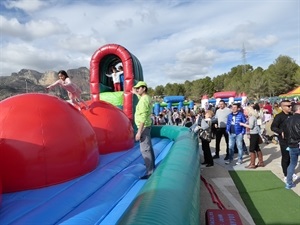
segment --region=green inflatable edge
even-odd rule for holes
[[[118,221],[117,224],[145,225],[177,224],[200,224],[200,163],[199,142],[197,136],[190,132],[188,128],[184,127],[170,126],[167,125],[163,126],[152,126],[151,136],[155,137],[168,138],[174,141],[174,142],[168,154],[161,162],[155,171],[137,195],[137,196]]]

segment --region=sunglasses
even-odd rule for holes
[[[291,105],[285,105],[283,106],[291,108],[293,106]]]

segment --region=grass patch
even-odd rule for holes
[[[284,182],[277,177],[270,171],[229,171],[230,174],[246,206],[256,225],[300,225],[300,197],[296,193],[291,190],[286,190]]]

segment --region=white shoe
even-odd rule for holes
[[[241,159],[240,161],[239,159],[236,163],[236,165],[241,165],[242,163]]]
[[[299,177],[295,174],[294,173],[292,177],[293,181],[294,183]]]
[[[295,174],[293,174],[292,179],[294,183],[299,177]],[[286,184],[287,180],[287,177],[284,177],[284,181]]]

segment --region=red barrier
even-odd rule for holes
[[[236,97],[236,92],[234,91],[225,91],[223,92],[218,92],[214,93],[213,97],[216,98],[223,98]]]

